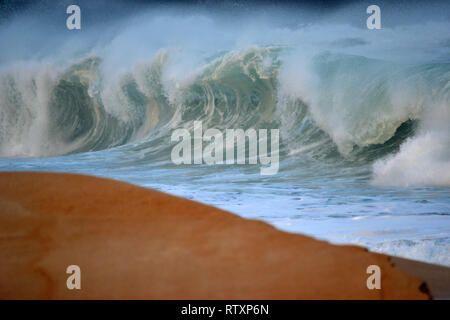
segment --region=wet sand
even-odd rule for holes
[[[434,272],[427,270],[428,263],[419,270],[406,260],[369,252],[362,247],[334,245],[305,236],[280,231],[264,222],[246,219],[213,207],[119,181],[73,174],[17,172],[2,172],[0,179],[0,299],[255,299],[430,299],[429,286],[434,297],[444,297],[448,290],[448,285],[439,286],[435,280],[431,287],[423,281]],[[70,265],[78,265],[81,269],[81,290],[69,290],[66,286],[67,275],[66,268]],[[365,284],[369,275],[365,272],[369,265],[378,265],[381,270],[381,289],[369,290]],[[437,267],[445,271],[439,277],[446,277],[449,268]]]

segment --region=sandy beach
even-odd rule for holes
[[[305,236],[280,231],[264,222],[246,219],[207,205],[118,181],[75,174],[20,172],[2,172],[0,176],[0,299],[327,299],[415,299],[444,298],[448,291],[448,268],[428,265],[369,252],[364,248],[353,246],[337,246]],[[66,267],[77,264],[81,270],[81,290],[68,290]],[[365,271],[370,264],[381,268],[381,289],[369,290],[365,284],[369,276]]]

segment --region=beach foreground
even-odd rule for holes
[[[397,268],[388,256],[369,252],[363,248],[352,246],[337,246],[302,235],[282,232],[264,222],[244,219],[233,214],[196,202],[118,181],[73,174],[24,172],[2,172],[0,179],[0,299],[28,298],[33,299],[428,299],[434,294],[423,280],[404,271],[409,268],[407,260],[400,260],[407,268]],[[68,265],[78,265],[81,270],[81,290],[69,290],[66,285]],[[368,290],[366,283],[369,276],[366,271],[371,264],[381,268],[381,289]]]

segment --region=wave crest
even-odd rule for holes
[[[182,127],[191,129],[194,121],[202,120],[205,126],[219,128],[281,128],[281,155],[306,160],[340,159],[344,162],[371,162],[391,153],[390,157],[377,161],[374,166],[374,185],[390,185],[394,180],[403,185],[450,185],[449,177],[438,173],[444,171],[449,172],[448,129],[450,64],[401,65],[357,56],[326,53],[310,55],[286,47],[260,47],[254,46],[241,51],[220,52],[212,56],[207,56],[190,65],[186,64],[181,53],[173,49],[160,50],[149,62],[136,64],[129,70],[107,77],[102,70],[102,57],[91,56],[64,69],[52,65],[14,66],[0,73],[0,155],[12,157],[25,156],[40,157],[99,150],[132,143],[140,150],[146,150],[146,161],[161,160],[170,153],[170,146],[166,141],[174,129]],[[411,172],[430,172],[427,177],[419,178]],[[407,125],[411,121],[420,121],[420,129]],[[442,114],[446,115],[444,123],[438,131],[436,123],[442,120]],[[427,171],[417,164],[426,165]]]

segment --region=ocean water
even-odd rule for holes
[[[441,2],[425,10],[421,7],[391,8],[381,30],[365,29],[365,6],[353,5],[318,15],[316,9],[297,7],[288,10],[260,8],[251,14],[243,7],[236,16],[222,8],[212,12],[190,7],[145,7],[89,25],[89,18],[78,31],[65,30],[64,16],[51,22],[37,18],[33,7],[9,17],[0,27],[0,171],[49,171],[82,173],[122,180],[216,206],[247,218],[264,220],[280,229],[309,235],[335,243],[361,245],[375,251],[450,266],[450,31],[449,2]],[[202,121],[204,128],[231,129],[280,129],[279,170],[276,175],[260,175],[260,165],[192,164],[175,165],[170,157],[175,143],[170,140],[174,129],[185,128],[192,132],[194,121]],[[86,3],[81,12],[95,10]],[[313,16],[305,24],[297,19]],[[55,16],[52,9],[44,15]]]

